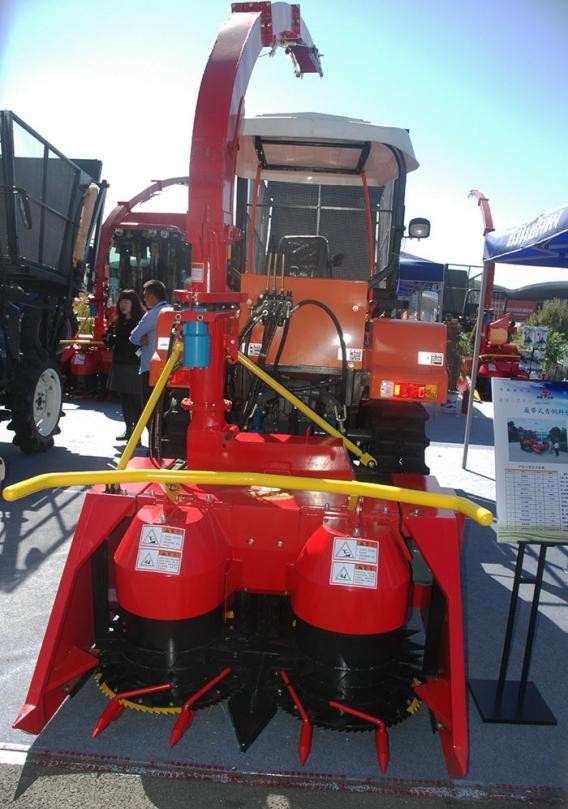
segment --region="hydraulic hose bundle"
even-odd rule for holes
[[[342,364],[341,380],[342,384],[342,403],[347,401],[347,354],[346,345],[341,324],[331,309],[325,304],[315,299],[305,299],[293,305],[291,293],[280,290],[279,292],[266,290],[259,299],[239,336],[239,345],[244,347],[244,354],[249,355],[249,339],[253,329],[258,323],[262,323],[264,328],[262,340],[256,362],[260,368],[265,368],[270,350],[278,327],[282,327],[282,333],[271,371],[276,376],[289,333],[291,316],[302,307],[309,305],[317,307],[326,313],[333,323],[337,332],[341,350]],[[256,377],[250,387],[242,407],[239,427],[243,430],[255,414],[257,401],[261,388],[261,381]]]
[[[262,322],[263,328],[263,336],[257,360],[259,367],[266,368],[266,360],[274,339],[278,327],[284,327],[288,324],[292,307],[292,298],[290,292],[267,290],[260,297],[239,337],[239,346],[245,345],[245,354],[249,354],[250,335],[255,325]],[[239,426],[242,430],[254,416],[256,403],[262,384],[259,379],[255,378],[250,387],[243,405],[239,422]]]

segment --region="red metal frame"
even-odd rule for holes
[[[467,773],[468,744],[463,629],[460,578],[460,549],[461,535],[456,530],[454,515],[416,513],[416,509],[402,506],[403,524],[409,531],[444,595],[446,604],[439,675],[427,677],[426,682],[415,687],[415,691],[433,713],[450,777],[462,777]],[[404,478],[404,485],[408,486],[408,480]]]
[[[365,212],[367,227],[368,250],[369,260],[369,278],[371,278],[374,272],[374,261],[373,238],[373,226],[371,214],[370,200],[368,187],[366,173],[362,171],[361,175],[363,191],[365,203]]]
[[[312,737],[312,728],[307,714],[299,698],[286,673],[281,670],[280,675],[285,685],[302,720],[302,727],[300,735],[298,752],[301,766],[305,763],[310,753]]]
[[[375,743],[378,763],[382,773],[385,773],[388,766],[389,755],[388,742],[388,735],[385,724],[381,719],[334,701],[329,701],[329,705],[342,712],[347,713],[375,725]]]
[[[226,263],[228,247],[236,234],[233,229],[233,196],[237,154],[237,137],[240,121],[244,113],[244,98],[253,67],[263,47],[282,45],[288,48],[312,48],[313,44],[307,30],[302,26],[298,7],[283,3],[233,3],[231,16],[220,31],[205,69],[198,98],[193,129],[190,164],[191,168],[187,225],[188,239],[192,245],[194,260],[205,264],[204,292],[226,292]],[[303,65],[303,72],[320,72],[314,64]]]
[[[483,193],[474,189],[470,191],[470,195],[476,198],[481,212],[484,228],[483,237],[494,230],[493,222],[488,198]],[[487,277],[485,296],[483,303],[483,307],[484,311],[490,310],[494,284],[495,262],[485,262],[485,272]]]
[[[238,235],[233,226],[233,201],[240,121],[244,111],[244,97],[253,68],[263,46],[312,47],[311,39],[298,18],[298,11],[283,3],[242,3],[232,5],[233,13],[220,31],[205,69],[199,92],[192,135],[187,235],[192,247],[192,261],[203,264],[203,281],[192,284],[190,289],[195,305],[209,303],[212,295],[217,303],[234,301],[236,295],[227,289],[226,280],[227,259],[230,244]],[[192,418],[188,432],[187,457],[194,457],[205,439],[217,444],[228,431],[225,415],[224,385],[225,365],[225,326],[229,312],[220,312],[208,316],[211,360],[208,368],[193,370],[191,380]],[[183,312],[183,320],[204,319],[204,315],[194,309]],[[316,73],[319,69],[311,63],[306,69]]]
[[[258,164],[256,171],[254,187],[252,199],[250,232],[254,233],[255,228],[259,189],[262,171],[262,166]],[[246,273],[248,274],[252,274],[253,268],[254,246],[254,239],[250,237],[249,241],[247,254]]]
[[[502,344],[491,344],[491,328],[495,326],[497,321],[491,323],[488,318],[484,318],[481,334],[480,353],[480,362],[478,370],[478,377],[484,377],[527,378],[528,374],[519,369],[520,354],[516,346],[508,341]],[[493,221],[488,198],[481,191],[473,189],[468,196],[476,198],[481,212],[484,229],[483,233],[484,237],[494,230]],[[491,311],[494,285],[495,269],[495,262],[484,262],[484,271],[486,278],[484,299],[481,303],[484,313]]]
[[[69,552],[25,704],[21,709],[13,725],[31,733],[39,733],[82,676],[98,665],[98,658],[90,652],[93,641],[93,603],[90,559],[103,540],[113,532],[124,518],[132,517],[135,512],[135,503],[133,499],[104,494],[100,492],[87,494]]]

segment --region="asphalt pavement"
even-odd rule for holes
[[[473,802],[477,808],[532,803],[568,806],[568,711],[564,697],[568,620],[566,613],[568,555],[562,546],[548,550],[529,678],[558,723],[552,726],[484,723],[469,696],[470,770],[467,777],[456,782],[447,777],[441,749],[424,708],[390,733],[391,759],[385,777],[377,769],[372,736],[315,730],[311,756],[303,769],[297,761],[298,723],[286,714],[278,715],[245,755],[239,752],[224,705],[200,711],[190,731],[172,752],[167,744],[171,719],[128,712],[95,740],[90,732],[106,701],[91,680],[63,706],[37,739],[10,727],[23,702],[85,491],[77,487],[38,493],[21,501],[1,503],[0,562],[0,701],[0,806],[31,807],[225,807],[231,809],[317,809],[321,806],[361,807],[382,805],[386,807],[443,806]],[[463,543],[462,579],[468,678],[496,680],[503,643],[517,547],[497,544],[494,528],[483,528],[467,520]],[[56,447],[40,456],[24,456],[14,446],[4,424],[0,425],[0,452],[8,468],[4,485],[42,472],[113,468],[123,447],[113,439],[123,430],[117,403],[75,399],[67,401]],[[478,404],[475,408],[466,470],[461,467],[465,418],[460,409],[430,407],[428,462],[439,483],[495,511],[492,405]],[[508,680],[519,678],[533,587],[522,584]],[[528,548],[525,563],[528,574],[536,571],[537,550]]]

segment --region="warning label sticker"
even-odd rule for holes
[[[160,350],[168,350],[170,341],[170,337],[168,335],[167,337],[163,336],[162,337],[158,337],[157,342],[157,349]]]
[[[346,358],[347,362],[362,362],[363,356],[363,350],[360,348],[354,348],[346,347]],[[337,360],[343,360],[343,355],[341,347],[339,347],[338,351]]]
[[[376,589],[377,585],[377,566],[333,561],[332,564],[330,583],[333,584],[354,587],[362,587]]]
[[[261,349],[262,345],[261,343],[254,343],[250,342],[248,346],[248,356],[259,356],[260,354]]]
[[[443,366],[444,362],[444,354],[436,352],[418,352],[418,365],[424,365]]]
[[[333,560],[348,560],[362,562],[378,565],[378,542],[370,540],[351,537],[335,537],[333,548]]]
[[[203,282],[204,278],[205,267],[203,263],[193,263],[191,270],[191,283],[199,283]]]
[[[379,545],[376,541],[351,537],[335,537],[333,546],[330,575],[330,583],[333,584],[354,587],[364,587],[376,589],[378,580]]]
[[[141,530],[136,565],[136,569],[150,572],[165,573],[179,575],[181,566],[182,554],[185,534],[185,530],[177,527],[160,525],[144,525]]]

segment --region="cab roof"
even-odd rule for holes
[[[264,115],[244,119],[241,128],[237,166],[237,176],[254,179],[259,162],[263,169],[262,178],[267,180],[336,185],[361,185],[360,173],[365,170],[368,186],[382,186],[398,177],[398,167],[392,148],[397,149],[402,154],[407,173],[418,167],[408,132],[404,129],[380,126],[359,119],[316,113],[288,113]]]

